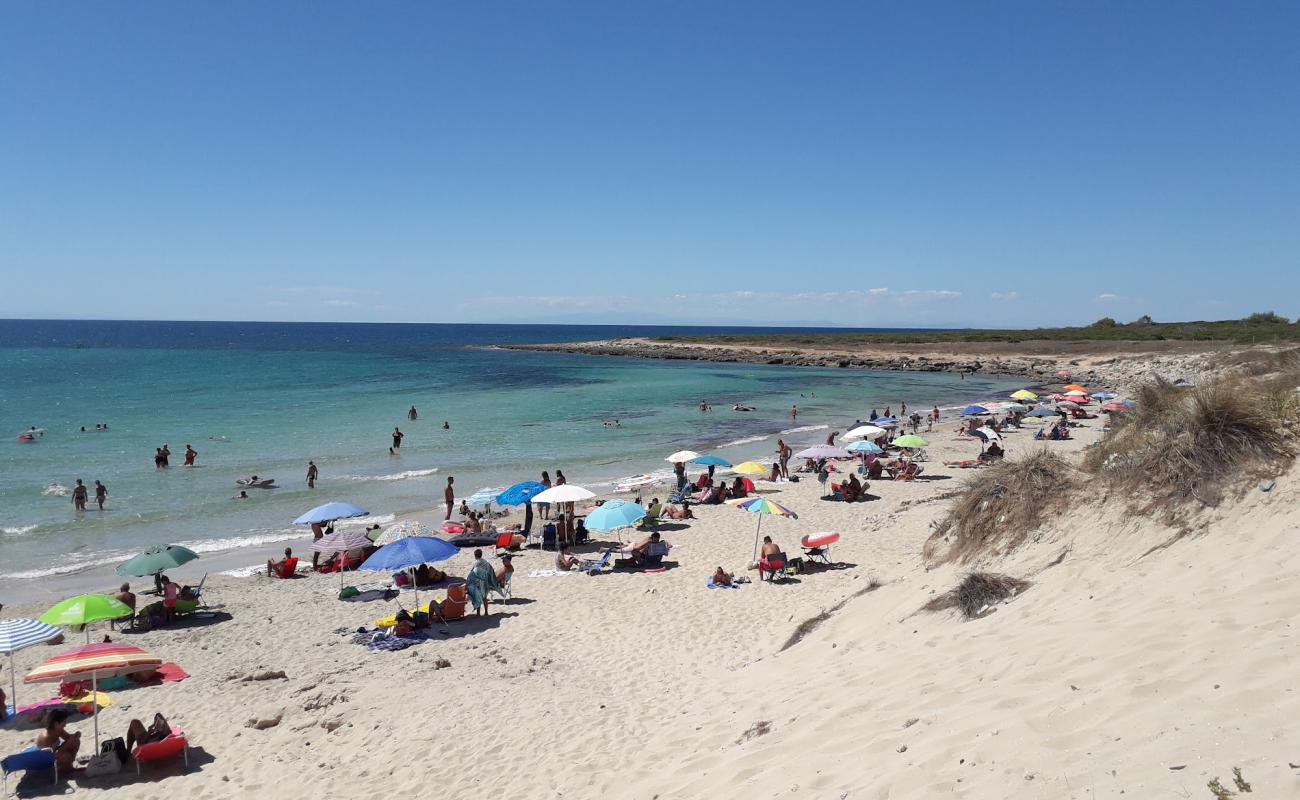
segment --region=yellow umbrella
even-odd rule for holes
[[[758,475],[769,474],[771,469],[770,465],[765,465],[755,461],[746,461],[731,468],[734,472],[746,475]]]
[[[1017,399],[1030,400],[1037,400],[1038,395],[1025,389],[1021,389],[1011,394],[1010,397]]]

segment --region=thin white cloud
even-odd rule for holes
[[[322,305],[334,308],[353,308],[361,305],[356,301],[343,299],[332,298],[322,301]]]
[[[1009,292],[992,292],[990,295],[990,299],[996,301],[1013,301],[1019,298],[1018,292],[1013,291]]]

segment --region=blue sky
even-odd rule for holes
[[[0,316],[401,321],[1025,325],[1089,322],[1099,317],[1226,318],[1266,309],[1300,317],[1300,3],[962,3],[564,2],[0,3],[0,274]]]

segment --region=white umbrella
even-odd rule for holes
[[[664,460],[674,463],[682,463],[687,462],[699,457],[700,454],[691,450],[681,450],[670,455]]]
[[[841,438],[845,441],[849,441],[861,439],[866,440],[874,440],[888,433],[885,429],[874,425],[863,425],[850,430]]]
[[[593,498],[597,495],[583,487],[570,484],[564,484],[550,488],[532,497],[532,503],[559,503],[574,502]]]
[[[849,458],[853,455],[845,449],[830,445],[818,445],[806,449],[794,454],[796,458],[816,459],[837,458]]]

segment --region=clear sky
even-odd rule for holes
[[[0,316],[105,318],[912,325],[1029,325],[1136,319],[1229,318],[1264,309],[1300,316],[1300,2],[1272,2],[585,2],[16,2],[0,0]]]

